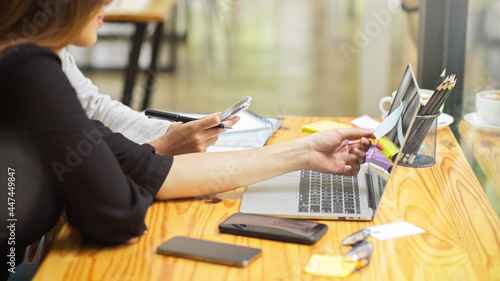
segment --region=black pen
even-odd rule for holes
[[[185,123],[197,120],[200,120],[195,118],[180,115],[180,114],[154,110],[146,109],[145,111],[145,115],[151,118],[151,117],[156,118],[167,120],[175,122],[180,122]],[[232,129],[232,127],[225,125],[222,123],[212,128],[228,129]]]

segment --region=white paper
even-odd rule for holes
[[[391,131],[398,123],[401,123],[401,115],[403,110],[405,106],[405,102],[403,101],[400,106],[396,109],[379,124],[375,130],[374,135],[377,139],[381,138]]]
[[[371,231],[370,235],[378,240],[384,240],[397,238],[412,235],[425,233],[426,231],[410,223],[405,221],[400,221],[402,222],[398,222],[369,227],[370,231]]]

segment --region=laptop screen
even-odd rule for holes
[[[389,115],[379,126],[383,131],[376,130],[379,141],[367,152],[367,161],[362,167],[357,176],[343,176],[320,173],[308,170],[297,171],[247,186],[243,195],[240,210],[243,213],[272,215],[287,217],[300,218],[354,220],[371,220],[376,213],[386,186],[394,167],[397,163],[398,154],[405,142],[405,138],[411,129],[420,101],[417,84],[410,65],[408,66],[398,89]]]
[[[395,95],[387,119],[393,113],[401,117],[393,116],[393,119],[397,121],[389,126],[393,126],[386,135],[378,139],[376,146],[372,146],[367,154],[367,181],[369,204],[375,214],[386,186],[394,167],[400,159],[398,152],[402,150],[412,126],[420,104],[419,88],[414,75],[411,65],[408,65]]]

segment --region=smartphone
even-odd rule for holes
[[[246,214],[240,213],[235,213],[228,218],[219,225],[219,232],[224,233],[246,236],[293,243],[310,245],[314,244],[324,235],[328,228],[328,225],[297,219],[290,219],[261,215]]]
[[[221,121],[225,121],[232,118],[238,114],[242,111],[248,109],[251,103],[252,99],[249,95],[241,100],[223,111],[221,115]]]
[[[215,242],[185,237],[178,236],[172,238],[158,247],[157,253],[172,256],[225,265],[240,267],[245,267],[262,254],[260,249]]]

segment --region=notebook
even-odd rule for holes
[[[248,110],[242,112],[238,115],[240,119],[232,128],[221,134],[215,144],[207,148],[207,152],[236,151],[250,149],[264,146],[272,135],[278,130],[284,120],[280,118],[264,117]]]
[[[290,173],[251,185],[245,188],[240,208],[240,213],[260,214],[294,218],[345,220],[372,220],[377,211],[386,186],[399,157],[388,157],[381,153],[376,146],[372,146],[367,154],[367,161],[362,166],[357,176],[341,176],[304,170]],[[400,113],[397,122],[384,138],[386,142],[390,142],[400,150],[404,144],[415,118],[420,101],[420,95],[414,74],[410,65],[408,64],[388,115]]]
[[[251,149],[264,146],[272,135],[279,129],[284,120],[283,118],[264,117],[256,113],[246,109],[237,115],[241,118],[238,122],[225,132],[219,135],[216,143],[207,148],[206,152],[213,152],[236,151]],[[201,118],[207,115],[207,114],[176,112],[182,115],[194,118]]]
[[[231,134],[243,132],[256,131],[266,130],[268,131],[275,132],[281,125],[284,119],[280,118],[264,117],[250,110],[242,111],[239,115],[240,119],[232,128],[234,129],[226,131],[227,134]]]

